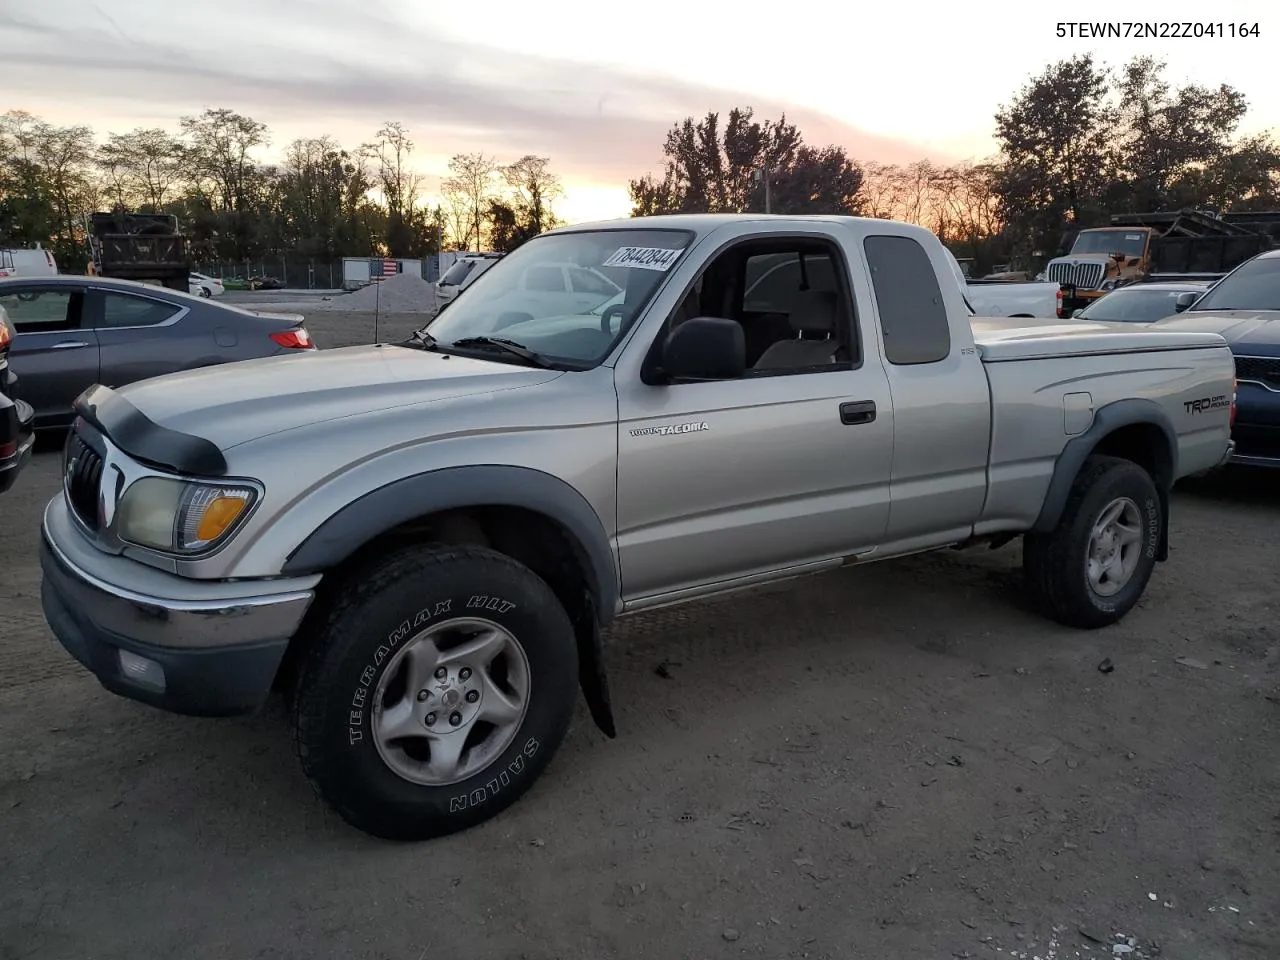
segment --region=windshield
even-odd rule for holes
[[[602,361],[647,303],[694,238],[690,232],[663,229],[619,229],[546,234],[523,245],[477,278],[462,296],[428,323],[426,329],[443,348],[472,337],[499,337],[516,343],[553,362],[576,368],[592,366]]]
[[[1123,288],[1104,296],[1081,312],[1080,318],[1097,321],[1128,322],[1151,322],[1177,314],[1176,304],[1178,297],[1187,292],[1200,293],[1203,288],[1196,288],[1155,290],[1136,288]]]
[[[1129,257],[1142,257],[1146,248],[1147,233],[1140,231],[1110,230],[1098,230],[1096,231],[1082,231],[1076,238],[1071,250],[1071,254],[1098,254],[1109,255],[1115,253],[1122,253]]]
[[[461,260],[454,263],[439,280],[442,285],[459,285],[474,266],[474,261],[466,260]]]
[[[1247,262],[1222,279],[1202,298],[1193,307],[1194,311],[1217,310],[1280,310],[1280,258],[1270,257],[1260,257]]]

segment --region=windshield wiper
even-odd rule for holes
[[[402,343],[401,345],[427,350],[431,350],[435,348],[437,344],[436,338],[428,332],[425,327],[414,331],[410,338]]]
[[[514,341],[504,338],[497,338],[486,336],[472,336],[455,341],[449,346],[456,347],[481,347],[492,346],[514,355],[535,366],[543,368],[552,368],[551,362],[541,355]]]

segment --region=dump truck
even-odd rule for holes
[[[177,218],[167,214],[139,214],[119,211],[92,213],[87,218],[87,233],[91,254],[89,273],[99,276],[156,283],[171,289],[188,292],[191,267],[186,238],[180,231]]]
[[[1172,212],[1112,215],[1109,227],[1083,229],[1077,233],[1068,253],[1047,263],[1045,279],[1064,284],[1064,311],[1084,308],[1111,290],[1126,284],[1148,280],[1216,280],[1250,258],[1280,244],[1280,211],[1218,213],[1187,209]]]

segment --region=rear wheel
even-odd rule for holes
[[[1087,460],[1075,481],[1057,528],[1049,533],[1031,533],[1024,538],[1024,573],[1029,592],[1044,615],[1066,625],[1089,629],[1117,623],[1140,599],[1152,574],[1162,532],[1163,516],[1158,491],[1150,474],[1129,460],[1098,455]]]
[[[577,650],[571,622],[548,586],[528,569],[495,551],[475,547],[433,546],[394,553],[353,579],[303,657],[294,698],[296,741],[304,770],[319,793],[351,824],[372,835],[396,840],[420,840],[451,833],[487,820],[515,801],[541,773],[564,738],[577,695]]]

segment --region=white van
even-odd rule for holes
[[[0,262],[8,265],[0,269],[8,269],[8,276],[17,276],[23,278],[53,276],[59,274],[56,262],[51,252],[39,247],[31,249],[7,249],[0,256]]]
[[[500,253],[467,254],[456,260],[435,284],[438,305],[442,306],[452,301],[456,296],[502,257]]]

